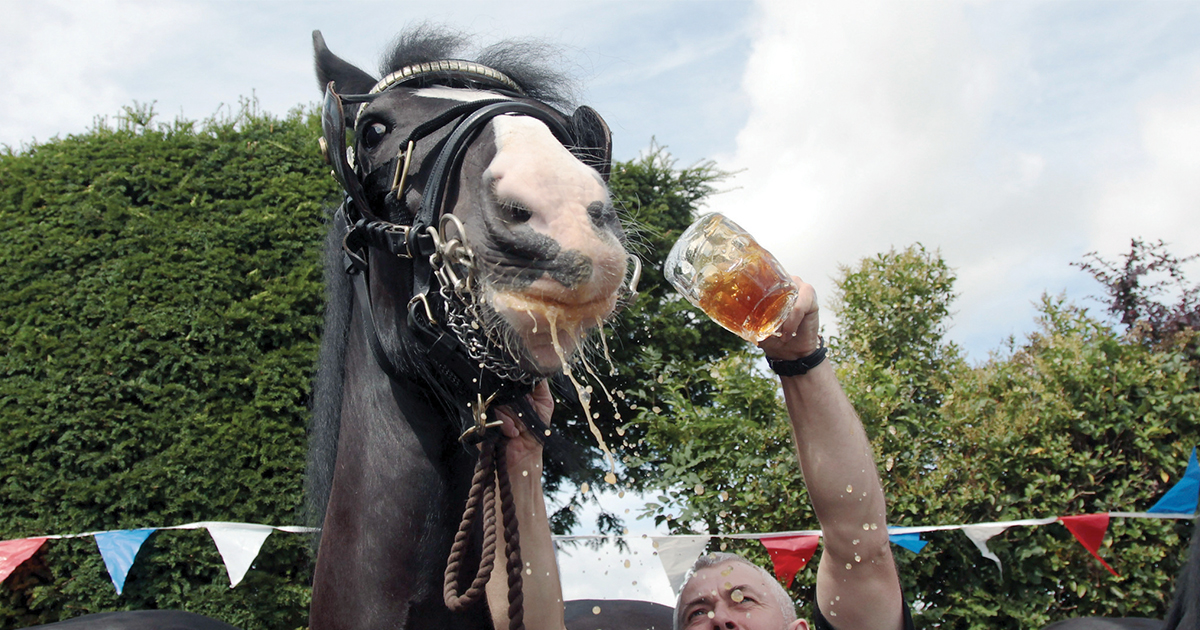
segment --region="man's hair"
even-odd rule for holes
[[[684,610],[682,595],[688,584],[698,571],[729,563],[738,563],[750,567],[759,573],[764,580],[770,593],[781,610],[785,626],[797,619],[795,608],[791,598],[786,591],[773,575],[761,567],[736,554],[721,552],[715,552],[701,555],[689,571],[677,599],[673,616],[674,630],[681,630],[684,626],[683,614]]]

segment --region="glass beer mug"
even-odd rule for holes
[[[667,256],[664,271],[666,279],[690,302],[701,309],[720,325],[750,342],[757,343],[774,333],[784,321],[792,308],[798,293],[798,289],[780,263],[742,228],[721,214],[713,213],[701,217],[684,232]]]

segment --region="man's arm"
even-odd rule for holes
[[[525,568],[523,572],[524,622],[527,630],[562,630],[565,626],[561,587],[544,499],[542,481],[542,444],[528,433],[526,426],[507,407],[497,410],[498,419],[504,421],[500,431],[509,439],[505,441],[507,465],[515,508],[518,517],[521,554]],[[486,591],[496,630],[505,630],[509,627],[507,594],[506,548],[502,533],[498,531],[497,558]],[[554,404],[547,383],[543,380],[535,388],[532,402],[543,423],[548,427]],[[497,522],[503,523],[497,502]]]
[[[871,447],[859,420],[842,389],[830,361],[825,361],[804,375],[780,376],[798,457],[809,495],[823,531],[824,550],[818,566],[816,590],[820,611],[834,627],[857,630],[898,630],[903,627],[902,597],[886,528],[886,506]],[[813,287],[794,278],[801,291],[795,306],[777,335],[758,344],[771,359],[792,360],[808,356],[820,346],[818,307]]]

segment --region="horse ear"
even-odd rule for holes
[[[612,143],[611,132],[607,124],[595,110],[587,106],[579,106],[571,116],[571,120],[574,130],[576,145],[573,151],[583,162],[597,169],[606,183],[610,179],[612,164]]]
[[[376,79],[358,68],[335,55],[329,50],[320,31],[315,29],[312,34],[313,40],[315,66],[319,88],[323,95],[329,82],[333,80],[335,91],[340,94],[365,94],[375,85]]]

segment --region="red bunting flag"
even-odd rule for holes
[[[766,548],[773,562],[776,578],[787,587],[790,587],[797,572],[805,566],[814,554],[820,537],[816,535],[802,535],[798,536],[763,538],[759,540]]]
[[[1098,555],[1098,550],[1102,542],[1108,526],[1110,518],[1109,513],[1099,513],[1095,514],[1068,516],[1062,516],[1057,518],[1093,556],[1114,576],[1118,576],[1117,572]]]
[[[4,580],[19,566],[31,557],[41,546],[47,538],[43,537],[0,541],[0,581]]]

